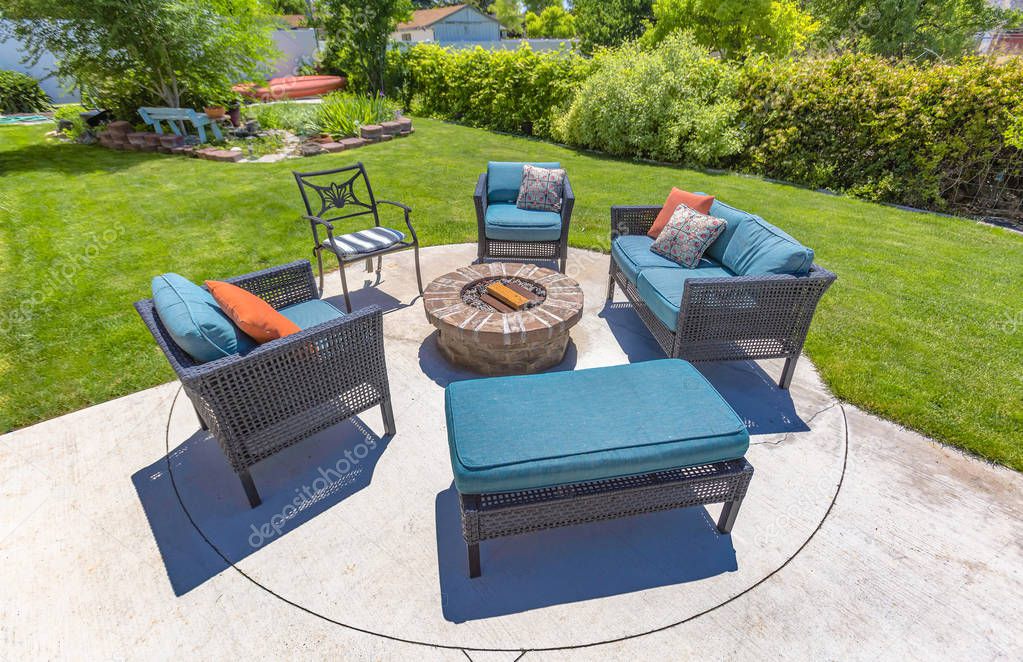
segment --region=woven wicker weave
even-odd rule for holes
[[[667,356],[692,361],[707,361],[785,358],[786,362],[779,383],[782,388],[788,388],[819,300],[836,278],[835,274],[815,264],[806,276],[776,275],[688,279],[685,285],[676,328],[674,332],[652,313],[613,258],[610,262],[608,301],[613,298],[615,283],[619,285]],[[612,242],[618,235],[646,234],[662,207],[656,206],[613,206],[611,210]]]
[[[487,258],[537,260],[550,260],[559,262],[559,270],[564,274],[566,267],[569,229],[574,202],[574,194],[567,175],[564,180],[563,199],[561,213],[561,235],[558,240],[533,242],[498,240],[486,238],[485,219],[487,207],[487,173],[482,173],[479,177],[473,197],[478,221],[478,257],[481,262]]]
[[[704,504],[725,503],[717,524],[719,531],[726,534],[730,532],[753,474],[753,467],[744,459],[644,474],[523,491],[488,494],[470,494],[460,495],[463,536],[467,545],[470,577],[478,577],[480,573],[479,541],[541,530]]]
[[[376,406],[381,406],[387,434],[395,434],[384,354],[381,310],[373,306],[264,344],[243,356],[237,354],[200,365],[176,345],[155,312],[152,299],[135,302],[135,307],[178,376],[203,425],[215,437],[235,472],[239,475],[253,508],[260,502],[248,470],[252,465],[326,428]],[[269,302],[275,309],[319,298],[310,262],[300,261],[227,280]]]

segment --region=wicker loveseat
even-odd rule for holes
[[[252,507],[260,505],[260,498],[248,470],[256,463],[324,429],[374,407],[380,405],[387,435],[394,435],[395,429],[385,362],[381,310],[373,306],[346,315],[320,300],[310,262],[300,261],[236,277],[227,281],[259,296],[299,326],[302,331],[258,346],[244,354],[235,354],[204,363],[197,362],[176,343],[155,310],[153,298],[134,303],[137,310],[182,383],[184,391],[193,404],[201,423],[216,439],[232,467],[238,475]]]
[[[710,247],[696,269],[685,268],[648,250],[653,241],[647,234],[662,206],[615,206],[611,208],[611,252],[608,300],[612,300],[617,282],[667,356],[695,361],[786,358],[779,385],[788,389],[818,301],[837,276],[813,262],[813,252],[762,219],[716,200],[709,214],[725,219],[728,227]]]
[[[486,258],[559,261],[559,271],[565,273],[569,229],[575,197],[567,175],[564,180],[561,213],[520,209],[515,205],[522,179],[524,162],[492,162],[488,163],[487,171],[480,175],[473,197],[478,221],[478,257],[481,263]],[[557,162],[529,163],[540,168],[561,168]]]

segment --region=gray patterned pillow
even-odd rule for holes
[[[517,208],[529,210],[535,210],[561,212],[565,173],[565,169],[548,169],[525,164],[523,168],[523,175],[516,203]]]
[[[665,227],[651,246],[650,250],[687,268],[695,268],[699,263],[705,251],[722,232],[727,225],[724,219],[702,214],[683,204],[679,204]]]

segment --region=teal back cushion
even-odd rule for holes
[[[203,363],[234,354],[246,352],[255,347],[255,343],[236,326],[223,312],[211,294],[205,289],[177,274],[170,273],[152,278],[152,288],[154,307],[162,323],[178,346],[198,362]]]
[[[521,186],[523,165],[527,163],[534,166],[547,169],[560,168],[560,163],[554,162],[505,162],[489,161],[487,172],[487,198],[489,203],[515,203]]]
[[[738,275],[758,275],[779,274],[804,275],[808,273],[815,257],[812,250],[802,245],[786,233],[758,217],[754,217],[739,224],[734,230],[725,249],[721,263]]]
[[[720,263],[724,263],[725,250],[735,230],[744,222],[754,218],[752,214],[727,205],[719,200],[714,200],[710,210],[710,215],[726,221],[726,227],[715,241],[707,249],[704,255]]]

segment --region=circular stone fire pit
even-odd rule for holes
[[[582,318],[583,294],[578,283],[565,275],[545,268],[517,263],[490,263],[464,267],[436,279],[426,288],[423,298],[427,319],[439,330],[438,343],[441,353],[452,363],[486,375],[499,375],[533,373],[556,365],[563,359],[569,338],[569,330]],[[523,309],[510,312],[499,311],[482,297],[487,284],[497,281],[529,295],[529,302]]]

